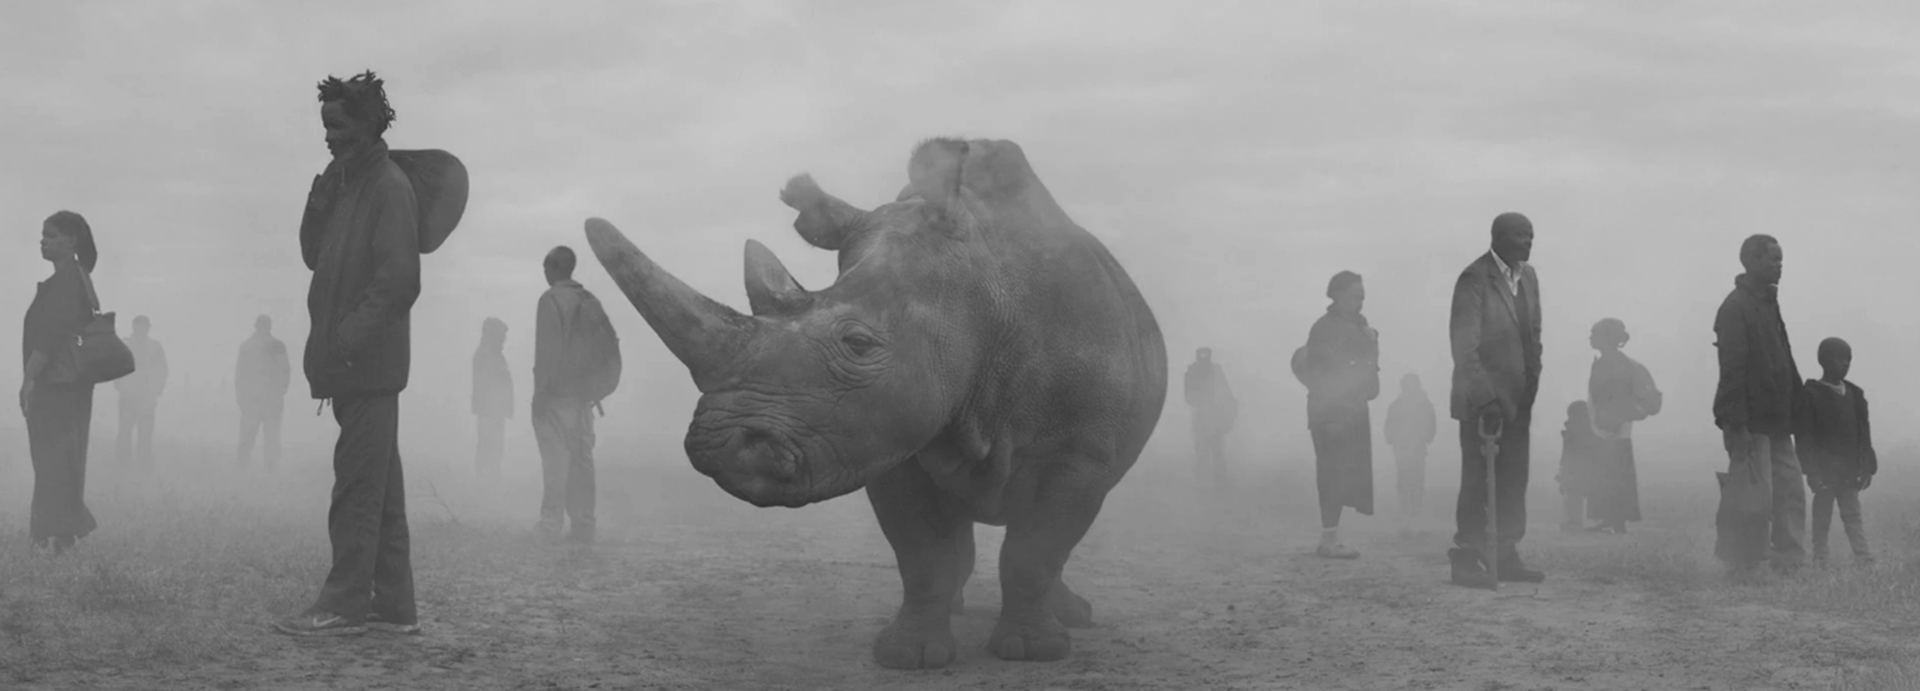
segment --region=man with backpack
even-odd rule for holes
[[[537,532],[546,537],[557,537],[568,518],[573,526],[566,539],[579,545],[593,542],[595,529],[594,508],[595,497],[592,412],[618,386],[621,370],[618,339],[598,299],[571,277],[577,262],[575,252],[562,245],[548,252],[543,263],[549,287],[539,300],[536,317],[534,387],[531,417],[542,460],[544,489]]]

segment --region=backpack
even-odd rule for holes
[[[1644,419],[1660,413],[1663,401],[1663,394],[1658,389],[1649,370],[1639,362],[1629,359],[1630,366],[1629,375],[1630,389],[1638,414],[1637,419]]]
[[[559,390],[590,403],[602,401],[617,389],[622,371],[622,363],[618,337],[597,298],[583,290],[571,314],[562,315],[564,330],[569,335],[565,345],[564,360],[569,366]]]

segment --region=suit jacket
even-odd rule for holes
[[[1457,279],[1452,300],[1450,325],[1451,349],[1454,363],[1450,410],[1453,420],[1474,420],[1484,407],[1497,400],[1503,404],[1509,421],[1529,417],[1538,390],[1542,352],[1538,279],[1531,264],[1520,268],[1520,290],[1525,296],[1526,315],[1521,315],[1519,301],[1509,290],[1491,251],[1470,264]]]

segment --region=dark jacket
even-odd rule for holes
[[[474,352],[472,363],[472,383],[471,406],[472,414],[479,417],[497,419],[511,419],[513,415],[514,386],[509,367],[500,344],[484,342]]]
[[[1872,447],[1867,400],[1861,388],[1849,381],[1844,382],[1846,393],[1842,393],[1830,385],[1818,380],[1808,380],[1805,384],[1804,412],[1796,418],[1796,447],[1806,475],[1820,474],[1836,479],[1848,479],[1877,474],[1877,455]]]
[[[1792,431],[1794,402],[1802,381],[1793,358],[1787,333],[1778,306],[1776,289],[1742,275],[1719,309],[1714,324],[1720,373],[1713,408],[1716,425],[1724,430],[1736,426],[1745,426],[1750,432],[1766,434],[1787,434]]]
[[[1451,304],[1450,339],[1454,365],[1450,403],[1451,418],[1464,421],[1471,420],[1490,403],[1497,400],[1505,404],[1508,416],[1514,418],[1529,417],[1538,390],[1542,355],[1539,281],[1531,264],[1518,269],[1526,310],[1520,310],[1520,301],[1509,290],[1491,251],[1469,265],[1457,279]]]
[[[1187,368],[1184,380],[1185,403],[1193,409],[1196,432],[1208,434],[1224,434],[1232,429],[1237,417],[1238,404],[1222,369],[1216,362],[1200,363],[1196,361]]]
[[[311,322],[303,366],[315,399],[326,399],[344,395],[394,394],[406,389],[410,363],[410,310],[420,291],[420,258],[416,203],[412,186],[401,169],[389,159],[385,142],[379,142],[348,161],[336,161],[317,179],[309,201],[310,222],[303,222],[301,237],[303,256],[313,275],[307,299]]]
[[[1369,402],[1377,398],[1379,391],[1378,343],[1364,316],[1357,313],[1347,314],[1330,309],[1312,325],[1306,346],[1305,381],[1308,387],[1308,416],[1310,425],[1334,417],[1366,411]]]
[[[236,398],[243,406],[283,402],[290,385],[290,364],[285,344],[271,334],[257,333],[242,343],[237,356],[234,381]]]

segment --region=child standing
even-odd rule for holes
[[[1850,345],[1840,338],[1827,338],[1819,344],[1818,357],[1823,370],[1823,378],[1807,381],[1804,387],[1804,406],[1796,433],[1804,473],[1812,493],[1812,555],[1815,563],[1825,563],[1833,509],[1836,503],[1855,561],[1869,565],[1873,560],[1865,538],[1859,492],[1867,488],[1877,470],[1877,458],[1871,443],[1867,401],[1861,388],[1846,379],[1852,359]]]
[[[1585,519],[1589,499],[1595,495],[1605,480],[1599,452],[1603,449],[1603,441],[1594,428],[1589,403],[1585,401],[1573,401],[1567,409],[1567,418],[1563,432],[1563,449],[1560,468],[1557,477],[1563,498],[1564,520],[1562,526],[1563,532],[1581,532],[1585,530]]]

